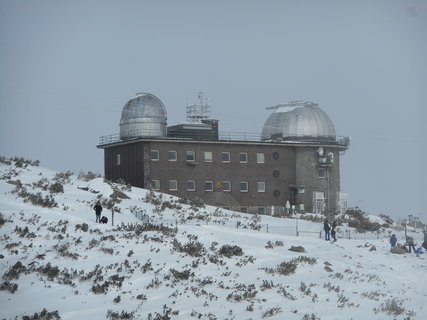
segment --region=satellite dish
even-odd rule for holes
[[[317,151],[319,155],[319,156],[323,156],[324,154],[324,148],[323,147],[319,147],[317,150]]]

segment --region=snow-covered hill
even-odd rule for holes
[[[9,161],[3,158],[0,167],[0,214],[1,252],[0,319],[11,319],[245,319],[427,319],[427,271],[426,254],[390,254],[387,236],[362,240],[341,238],[334,244],[319,238],[320,224],[299,219],[298,226],[301,235],[295,234],[297,220],[245,215],[185,201],[145,190],[106,182],[101,178],[55,172],[21,161]],[[104,204],[103,214],[109,218],[108,224],[96,224],[93,206],[97,200]],[[143,224],[135,215],[149,216],[150,224]],[[114,227],[107,206],[115,208]],[[305,252],[291,251],[291,247],[303,247]],[[414,236],[419,244],[423,235],[416,232]],[[401,241],[404,234],[393,231]]]

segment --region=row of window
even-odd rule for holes
[[[231,192],[232,187],[232,183],[229,181],[216,182],[210,181],[204,181],[204,191],[213,191],[215,186],[216,190],[217,189],[227,192]],[[178,191],[178,180],[168,180],[168,185],[167,187],[169,191]],[[185,187],[187,191],[196,191],[196,180],[187,180]],[[240,192],[249,192],[249,182],[245,181],[241,181],[239,184],[239,188]],[[257,182],[256,184],[257,192],[266,192],[266,182]],[[160,180],[151,180],[151,185],[153,190],[160,190],[161,188]]]
[[[196,162],[196,151],[186,151],[185,156],[186,162]],[[221,152],[221,162],[226,163],[231,163],[231,152]],[[177,161],[178,157],[178,153],[174,149],[167,152],[168,161]],[[204,151],[203,156],[204,162],[213,162],[213,151]],[[239,163],[248,163],[248,153],[244,152],[239,152]],[[151,150],[151,161],[160,161],[160,155],[159,150]],[[256,163],[265,163],[265,153],[256,153]]]

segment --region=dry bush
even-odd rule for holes
[[[123,311],[122,309],[121,313],[112,311],[113,310],[108,310],[106,318],[110,320],[118,320],[131,319],[135,319],[134,315],[135,311],[131,312]]]
[[[13,294],[18,288],[18,284],[12,283],[8,281],[6,281],[0,284],[0,291],[8,291]]]
[[[379,311],[387,313],[389,315],[397,316],[402,314],[405,312],[405,308],[402,307],[402,301],[398,301],[397,299],[393,298],[394,299],[389,299],[380,305],[379,309],[374,309],[374,310],[377,314]]]
[[[0,211],[0,227],[2,227],[6,222],[6,221],[2,213]]]
[[[224,245],[220,248],[219,253],[219,254],[225,256],[229,258],[233,256],[239,256],[243,255],[243,251],[242,250],[239,246],[235,245]]]
[[[61,319],[61,318],[57,310],[52,312],[48,312],[45,308],[39,313],[36,312],[34,315],[30,316],[24,316],[23,315],[22,320],[57,320]]]
[[[174,239],[173,244],[173,249],[178,252],[183,252],[189,254],[190,256],[197,257],[203,256],[204,253],[206,253],[206,250],[202,243],[192,240],[189,242],[184,244],[184,245],[180,243],[177,239]]]
[[[102,176],[98,173],[94,173],[90,171],[89,171],[86,173],[85,173],[81,171],[80,172],[78,175],[78,180],[84,181],[87,182],[95,179],[100,177]]]
[[[367,232],[378,231],[381,227],[380,223],[375,222],[371,222],[365,213],[359,209],[351,209],[346,211],[346,214],[350,216],[350,218],[348,222],[348,226],[351,227],[355,228],[357,232],[363,233]]]
[[[67,172],[63,172],[57,173],[53,179],[54,181],[59,183],[62,184],[70,183],[70,178],[73,174],[72,172],[68,170]]]

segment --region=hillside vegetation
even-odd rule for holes
[[[341,236],[335,244],[319,238],[322,217],[310,214],[298,220],[298,228],[307,233],[294,234],[297,219],[250,215],[223,210],[203,204],[107,181],[92,172],[75,175],[70,172],[58,173],[40,167],[39,163],[17,158],[12,159],[0,158],[0,231],[2,252],[0,256],[0,319],[210,319],[294,319],[303,320],[326,319],[427,319],[426,300],[426,254],[390,254],[388,237],[394,231],[402,243],[404,232],[393,229],[394,221],[355,212],[333,217],[340,222]],[[380,231],[378,240],[376,232],[368,239],[347,239],[343,230],[355,231]],[[106,224],[95,223],[94,203],[99,200],[104,208],[103,213],[110,221]],[[422,233],[411,234],[420,244]]]

